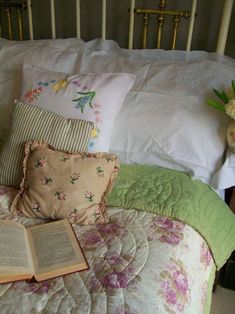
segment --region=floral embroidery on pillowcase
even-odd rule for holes
[[[53,84],[57,81],[56,80],[52,80],[49,82],[45,82],[39,81],[37,85],[40,87],[33,88],[33,87],[23,95],[23,101],[28,102],[26,103],[31,103],[35,100],[39,98],[40,95],[44,92],[45,88],[46,88],[52,84]]]
[[[75,103],[75,108],[79,110],[83,115],[86,106],[93,110],[92,111],[94,115],[94,120],[96,124],[91,134],[91,138],[88,145],[91,150],[95,144],[94,139],[98,137],[100,133],[100,129],[98,125],[102,123],[103,121],[101,109],[102,106],[96,102],[93,104],[94,99],[96,95],[96,91],[89,91],[88,86],[78,79],[71,80],[71,83],[76,87],[80,90],[74,91],[78,97],[74,96],[75,98],[70,100]],[[45,92],[47,88],[51,88],[54,93],[57,93],[62,90],[66,89],[69,84],[69,82],[67,79],[63,79],[57,80],[53,79],[45,82],[40,81],[36,84],[40,87],[32,88],[23,95],[23,100],[27,103],[32,103],[39,98],[41,94]]]
[[[69,83],[67,79],[62,79],[60,80],[56,83],[52,85],[52,87],[55,93],[56,91],[56,94],[59,90],[64,89],[66,88]]]
[[[98,136],[100,132],[100,129],[96,126],[98,125],[95,125],[91,133],[91,137],[94,138],[98,137]]]
[[[101,110],[100,112],[101,105],[97,103],[94,104],[95,112],[94,110],[95,118],[95,122],[98,124],[102,122],[103,122],[101,115]]]
[[[91,91],[89,92],[77,92],[77,94],[81,95],[81,96],[77,98],[72,100],[72,101],[77,102],[75,106],[76,109],[80,109],[82,114],[83,112],[84,114],[84,109],[87,103],[93,110],[92,101],[94,97],[95,97],[96,93],[95,91]]]
[[[83,89],[83,91],[88,89],[87,85],[82,83],[80,79],[74,79],[73,81],[72,79],[72,84],[79,87],[82,91]]]
[[[44,88],[40,87],[29,91],[25,94],[23,100],[29,103],[31,103],[32,102],[39,97],[43,90],[43,89]]]
[[[75,108],[79,110],[83,115],[86,105],[91,109],[94,116],[94,121],[96,124],[91,134],[91,137],[88,145],[89,149],[93,149],[95,145],[95,139],[99,137],[100,129],[99,125],[103,123],[102,113],[101,109],[102,105],[96,102],[93,103],[94,99],[96,95],[96,91],[90,91],[88,86],[79,79],[75,79],[70,82],[75,86],[73,87],[78,87],[77,92],[75,89],[74,93],[78,94],[78,97],[74,96],[71,102],[75,102]],[[55,94],[62,90],[66,89],[69,84],[70,83],[68,79],[62,79],[58,80],[53,79],[45,82],[40,81],[36,84],[40,87],[32,88],[24,94],[23,99],[26,103],[32,103],[33,105],[34,100],[38,100],[41,94],[43,94],[49,87]]]

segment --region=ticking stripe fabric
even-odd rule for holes
[[[37,140],[38,141],[45,141],[58,149],[62,149],[71,152],[79,152],[86,151],[87,147],[94,124],[93,122],[76,119],[67,119],[56,114],[16,100],[14,104],[12,115],[12,124],[10,132],[0,156],[0,184],[13,186],[14,187],[19,188],[23,173],[24,145],[27,141]]]

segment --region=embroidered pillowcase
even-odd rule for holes
[[[95,122],[95,127],[92,133],[88,148],[89,151],[109,151],[110,138],[115,119],[124,100],[128,92],[131,88],[134,82],[135,77],[133,74],[121,73],[98,73],[82,74],[70,76],[69,74],[48,71],[32,65],[26,64],[22,64],[22,82],[21,99],[25,102],[56,113],[68,118],[77,118]]]
[[[54,113],[43,110],[37,107],[25,104],[23,102],[15,101],[12,113],[12,123],[11,128],[0,155],[0,184],[13,186],[14,187],[19,188],[22,177],[22,165],[24,157],[24,145],[26,141],[33,140],[41,140],[46,141],[57,148],[72,151],[86,151],[90,136],[94,126],[93,122],[75,119],[67,119]]]
[[[45,142],[28,142],[25,146],[25,158],[23,164],[24,177],[18,194],[14,200],[10,211],[14,213],[22,214],[28,217],[33,217],[56,219],[66,218],[73,223],[83,224],[104,223],[108,222],[108,218],[106,210],[106,197],[110,192],[119,169],[119,162],[116,155],[105,153],[70,153],[63,150],[57,150]]]

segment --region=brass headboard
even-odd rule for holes
[[[32,36],[33,30],[33,20],[30,21],[30,14],[32,16],[31,9],[32,11],[32,5],[31,1],[27,0],[0,0],[0,37],[5,37],[11,40],[17,38],[23,41],[23,37],[22,16],[23,10],[27,9],[28,18],[29,24],[29,30]],[[192,15],[189,11],[183,10],[167,10],[167,5],[166,0],[156,0],[156,8],[158,4],[159,9],[134,8],[134,14],[143,16],[144,23],[143,30],[143,42],[142,44],[143,48],[147,48],[147,43],[149,20],[154,16],[157,21],[157,34],[156,47],[159,48],[161,47],[161,43],[163,28],[166,17],[173,17],[173,31],[172,38],[171,49],[175,49],[176,45],[177,31],[178,33],[180,18],[188,18]],[[54,0],[47,1],[50,3],[51,11],[52,34],[52,38],[56,38],[55,32],[56,32],[55,20],[56,18],[55,13]],[[103,9],[102,34],[102,38],[106,37],[104,35],[106,28],[106,13]],[[76,0],[77,8],[79,12],[80,0]],[[106,7],[106,0],[102,0],[103,8]]]
[[[16,29],[18,30],[19,39],[23,41],[23,37],[22,16],[22,11],[27,8],[27,1],[22,1],[21,3],[17,3],[11,2],[8,0],[2,0],[0,3],[0,37],[3,37],[3,32],[6,31],[7,35],[6,37],[11,40],[13,39],[13,27],[12,25],[13,21],[13,17],[16,13],[17,19],[17,25]],[[3,31],[3,21],[6,20],[6,30],[4,29]]]
[[[161,45],[162,33],[165,20],[168,16],[173,18],[172,31],[172,36],[171,49],[174,50],[176,46],[176,42],[177,34],[179,27],[179,23],[181,18],[188,18],[192,15],[189,11],[185,10],[167,10],[167,5],[166,0],[160,0],[159,3],[159,9],[152,9],[136,8],[135,10],[135,14],[144,16],[143,17],[144,22],[143,25],[143,37],[142,48],[147,48],[147,43],[148,29],[149,21],[152,16],[157,16],[157,20],[156,41],[156,48],[161,48]]]
[[[167,0],[156,0],[156,8],[151,9],[147,8],[138,8],[136,4],[138,0],[123,0],[115,1],[114,9],[117,2],[119,8],[123,10],[122,15],[114,13],[113,11],[108,12],[108,3],[114,0],[98,0],[91,2],[84,0],[59,1],[57,0],[0,0],[0,37],[17,40],[28,39],[39,39],[75,37],[80,38],[82,32],[82,39],[87,40],[94,39],[87,29],[87,21],[91,22],[91,29],[95,29],[95,38],[109,39],[122,42],[121,47],[133,48],[133,41],[134,33],[139,35],[139,29],[133,27],[141,15],[143,18],[143,35],[142,44],[144,48],[147,48],[147,39],[151,39],[151,44],[156,41],[156,47],[160,49],[163,41],[162,35],[169,27],[169,20],[172,24],[171,37],[171,49],[175,49],[179,27],[181,20],[189,18],[189,27],[185,28],[181,27],[182,33],[186,34],[187,41],[184,50],[190,51],[192,40],[197,6],[197,2],[205,3],[207,1],[201,0],[185,0],[188,10],[169,10],[166,4]],[[217,37],[216,52],[224,54],[229,31],[230,23],[234,0],[221,0],[223,3],[223,11],[218,4],[217,10],[221,14],[219,32]],[[101,18],[89,18],[89,20],[83,17],[91,11],[95,17],[101,11]],[[68,17],[68,13],[65,17],[61,13],[66,6],[71,10],[71,21]],[[116,25],[110,17],[118,15],[117,19],[120,26],[116,31]],[[212,19],[212,26],[219,24],[217,20]],[[182,37],[180,38],[180,50],[183,46]],[[175,3],[178,1],[170,0],[167,3]],[[41,17],[43,13],[43,18],[45,23],[41,23]],[[94,5],[95,9],[90,10],[90,5]],[[158,23],[153,26],[153,18]],[[207,19],[205,24],[209,26],[209,19]],[[204,45],[204,50],[209,48]],[[65,28],[61,32],[61,26]],[[123,21],[130,24],[123,24]],[[147,3],[147,1],[142,1],[142,3]],[[200,49],[200,44],[197,38]]]

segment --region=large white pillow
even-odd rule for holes
[[[115,119],[124,100],[128,92],[131,88],[136,77],[132,74],[124,73],[93,73],[73,75],[57,72],[47,71],[41,68],[28,64],[23,64],[22,69],[22,79],[21,100],[25,102],[56,113],[68,118],[77,118],[94,122],[95,128],[87,150],[92,151],[108,151],[110,142],[111,133]]]
[[[187,172],[194,178],[198,178],[216,188],[223,188],[226,178],[215,183],[214,176],[221,168],[226,146],[226,132],[227,126],[230,121],[226,115],[206,105],[206,99],[214,97],[212,89],[215,87],[220,89],[229,86],[234,73],[234,68],[211,61],[164,65],[150,64],[145,80],[145,86],[140,90],[132,90],[124,102],[116,121],[112,134],[110,151],[117,154],[122,162],[128,163],[149,164]]]
[[[30,63],[34,64],[38,66],[44,67],[49,70],[62,71],[70,73],[76,73],[80,65],[81,57],[84,51],[85,45],[83,41],[79,39],[72,39],[45,40],[27,41],[7,41],[2,47],[0,51],[0,58],[1,70],[10,70],[20,69],[21,63]]]
[[[22,63],[29,62],[38,66],[42,66],[49,70],[59,71],[69,73],[77,73],[80,66],[81,57],[85,48],[85,45],[83,41],[78,39],[44,40],[30,41],[10,41],[1,39],[0,44],[1,49],[0,50],[0,128],[4,129],[4,133],[9,129],[11,118],[11,113],[14,101],[14,100],[18,98],[20,94],[21,80],[21,67]],[[2,137],[0,131],[0,139]]]
[[[213,113],[210,116],[210,108],[207,108],[201,100],[195,96],[183,96],[160,94],[145,92],[131,92],[128,96],[125,104],[119,115],[112,135],[110,151],[114,152],[118,155],[122,162],[129,163],[157,165],[163,167],[188,172],[192,177],[201,179],[205,182],[210,183],[212,177],[222,164],[222,159],[226,145],[226,119],[217,119]]]
[[[213,88],[223,89],[229,86],[234,75],[235,63],[233,59],[228,59],[204,52],[185,52],[154,50],[128,51],[120,48],[112,42],[96,41],[87,44],[88,50],[84,50],[83,58],[81,64],[81,72],[91,71],[98,72],[103,70],[110,71],[123,71],[127,69],[137,75],[135,83],[123,104],[116,121],[113,131],[110,150],[119,155],[121,161],[126,163],[151,164],[187,172],[193,177],[200,179],[216,188],[224,187],[226,181],[229,185],[223,166],[223,174],[217,175],[223,163],[223,158],[226,145],[226,130],[229,120],[224,114],[206,105],[206,99],[214,97]]]
[[[81,64],[81,72],[88,72],[92,69],[95,73],[103,70],[110,71],[131,71],[137,75],[135,83],[123,104],[116,121],[113,131],[110,150],[118,154],[122,162],[133,163],[152,164],[187,172],[195,178],[199,178],[217,189],[223,189],[235,185],[235,176],[231,164],[228,159],[223,163],[226,140],[226,130],[229,120],[224,114],[206,106],[206,99],[216,97],[213,93],[213,88],[226,89],[234,78],[235,68],[235,59],[203,51],[166,51],[158,49],[129,50],[120,48],[115,42],[96,39],[86,44]],[[177,114],[173,115],[174,110],[177,110]]]

